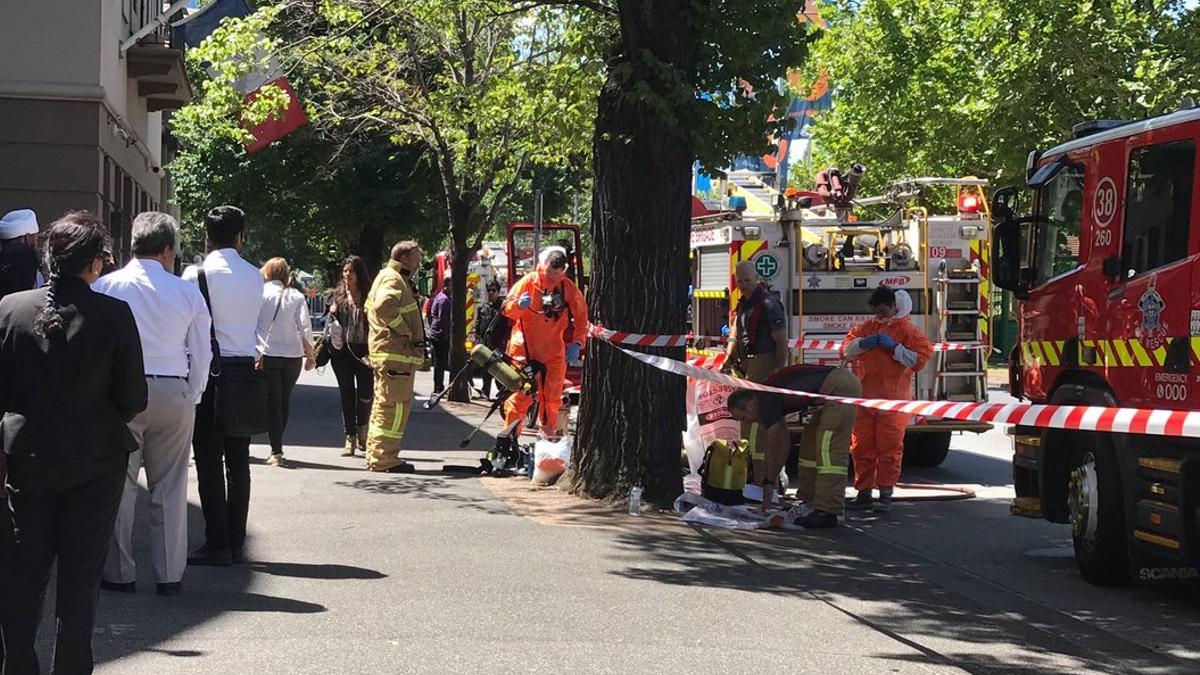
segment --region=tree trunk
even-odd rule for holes
[[[360,230],[358,244],[355,249],[360,257],[362,257],[369,271],[374,274],[381,269],[385,255],[384,248],[384,233],[381,221],[371,218],[366,218]]]
[[[450,360],[450,375],[454,376],[460,372],[467,361],[466,342],[466,279],[468,272],[468,265],[473,254],[466,231],[468,227],[466,223],[460,224],[456,223],[452,232],[454,258],[452,264],[452,310]],[[457,402],[468,402],[470,398],[470,379],[464,373],[463,377],[450,383],[448,399]]]
[[[629,93],[644,85],[667,101],[679,99],[640,57],[646,51],[691,78],[694,71],[695,41],[688,0],[620,0],[622,46],[600,95],[594,140],[593,253],[589,303],[592,322],[611,329],[654,334],[684,334],[686,324],[692,152],[677,132],[654,110]],[[645,500],[667,507],[681,491],[681,435],[685,422],[686,379],[647,367],[599,340],[590,340],[587,352],[580,415],[571,476],[571,489],[596,498],[619,499],[634,485],[643,485]],[[683,348],[643,350],[679,359],[684,356]],[[616,67],[632,66],[624,77]]]

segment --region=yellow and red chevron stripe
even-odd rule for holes
[[[1137,337],[1105,340],[1085,340],[1080,343],[1081,349],[1095,349],[1095,362],[1090,365],[1101,367],[1164,367],[1167,363],[1168,352],[1165,344],[1152,350],[1147,348]],[[1062,357],[1065,340],[1053,340],[1022,342],[1019,347],[1023,363],[1030,365],[1058,367],[1063,365]],[[1190,338],[1190,349],[1194,364],[1200,365],[1200,336]]]
[[[970,257],[972,262],[979,261],[980,277],[978,286],[979,298],[979,331],[982,341],[990,345],[991,294],[990,287],[990,269],[988,245],[986,241],[974,240],[969,243]]]

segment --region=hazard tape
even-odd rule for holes
[[[590,334],[601,339],[618,344],[646,347],[682,347],[693,341],[702,340],[726,343],[729,338],[716,336],[641,334],[609,330],[597,325],[591,325],[588,330]],[[789,347],[817,350],[837,351],[843,342],[839,340],[794,339],[789,342]],[[988,348],[988,344],[981,342],[944,342],[931,344],[933,352],[954,351],[968,351]]]
[[[687,355],[687,363],[695,367],[704,368],[718,368],[723,365],[727,357],[726,353],[708,353],[698,350],[688,350]]]
[[[1026,403],[987,403],[853,398],[795,391],[752,382],[664,357],[630,351],[622,347],[616,347],[628,356],[663,371],[736,387],[800,397],[814,398],[879,410],[933,418],[1085,431],[1143,434],[1163,436],[1200,438],[1200,411],[1178,411],[1088,406],[1032,404]]]

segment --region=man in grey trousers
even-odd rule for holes
[[[187,556],[187,469],[196,406],[207,384],[212,354],[210,340],[210,315],[198,288],[172,274],[179,238],[178,224],[169,214],[147,211],[137,216],[132,224],[131,247],[135,258],[121,269],[99,279],[92,289],[127,302],[132,310],[141,339],[150,405],[128,425],[141,450],[130,455],[124,490],[101,583],[103,590],[135,593],[136,569],[133,557],[132,538],[140,468],[145,467],[150,499],[150,535],[153,565],[159,595],[179,594]]]

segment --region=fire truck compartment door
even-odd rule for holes
[[[724,290],[729,288],[731,272],[728,246],[702,248],[699,252],[699,286],[697,290]]]

